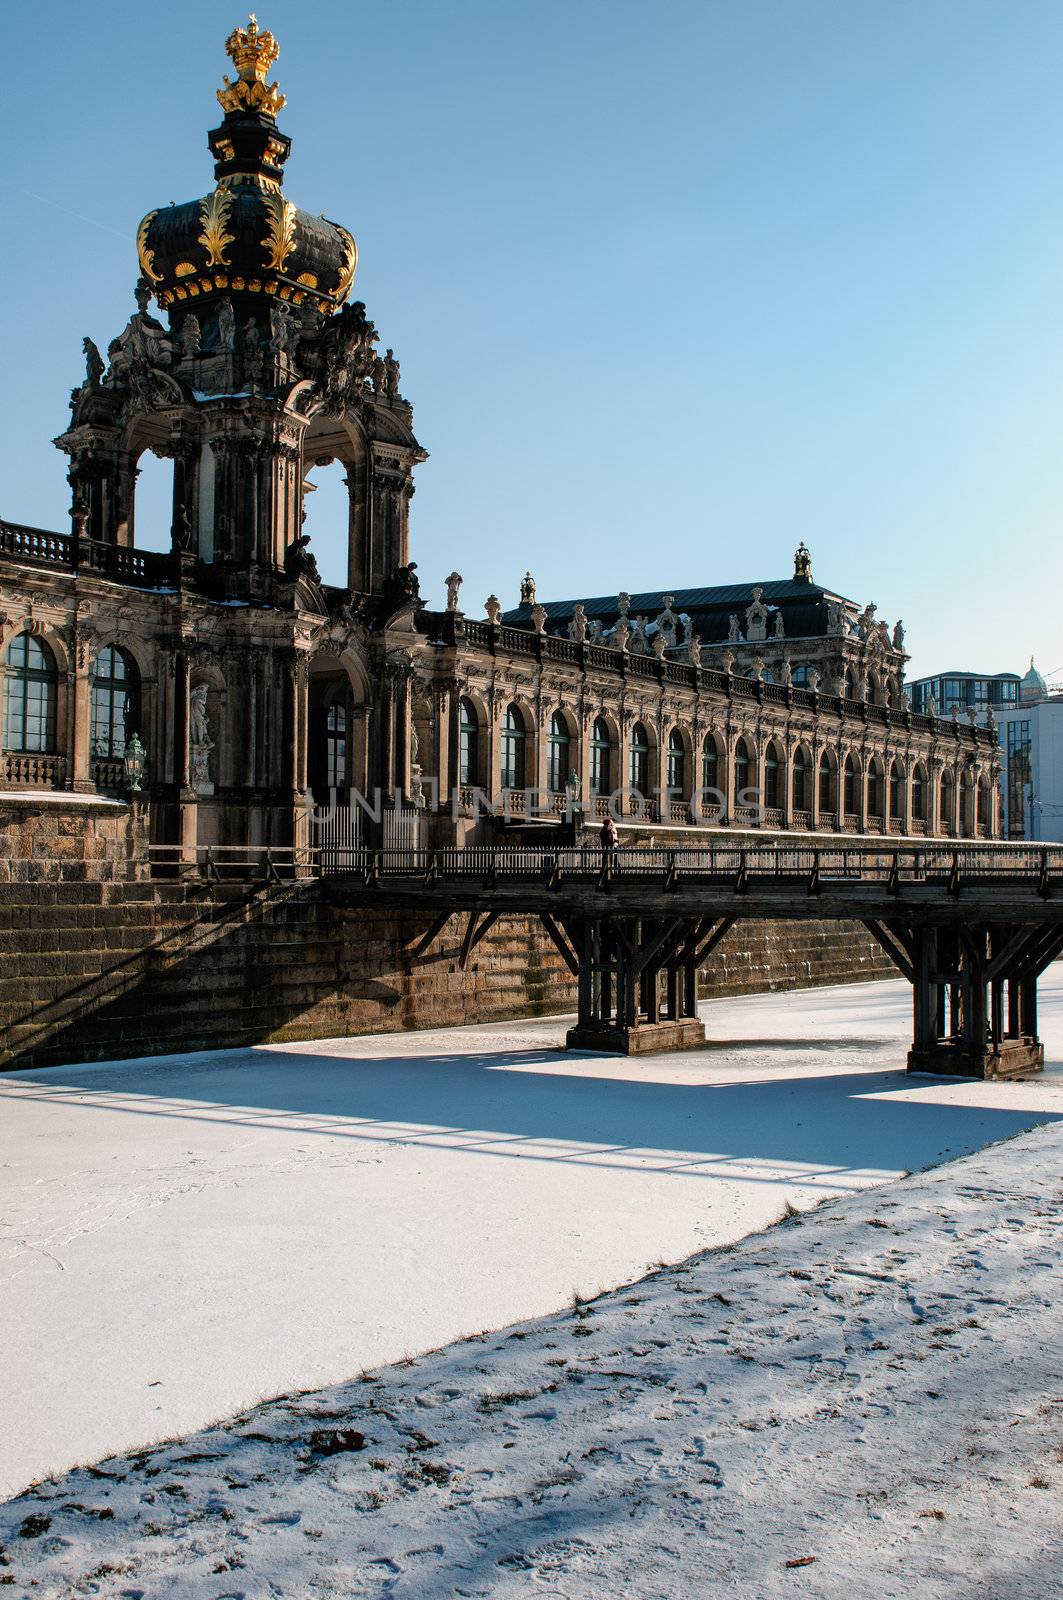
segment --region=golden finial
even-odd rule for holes
[[[276,83],[266,84],[267,73],[279,56],[279,45],[270,31],[260,32],[256,16],[253,12],[249,17],[248,28],[235,28],[226,41],[225,48],[237,68],[239,78],[233,83],[226,74],[223,88],[217,91],[217,97],[225,112],[246,110],[274,117],[287,102]]]

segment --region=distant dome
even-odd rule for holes
[[[240,76],[217,92],[226,114],[222,124],[207,135],[215,161],[216,188],[206,197],[151,211],[138,226],[137,245],[142,275],[161,307],[177,310],[181,302],[242,295],[276,297],[300,306],[307,300],[325,315],[339,309],[351,290],[358,260],[354,238],[341,226],[300,210],[282,195],[283,169],[292,141],[276,127],[275,114],[284,104],[284,95],[265,79],[279,52],[275,39],[252,20],[248,28],[235,30],[225,44]]]
[[[1033,700],[1047,694],[1047,683],[1035,667],[1033,658],[1031,655],[1029,671],[1022,677],[1020,688],[1020,699],[1025,700]]]

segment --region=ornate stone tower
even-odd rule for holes
[[[349,492],[348,588],[379,595],[408,559],[408,526],[413,464],[426,458],[412,432],[412,409],[398,393],[399,368],[391,352],[378,354],[376,331],[361,302],[346,304],[358,264],[356,243],[346,228],[298,209],[281,191],[291,142],[275,123],[286,98],[267,78],[280,50],[275,39],[252,19],[225,43],[239,75],[217,92],[225,117],[207,136],[215,162],[215,188],[203,198],[150,211],[138,226],[138,310],[103,358],[86,340],[87,378],[72,398],[72,426],[56,442],[70,457],[73,532],[89,541],[126,546],[134,544],[136,463],[145,450],[174,459],[173,538],[184,584],[221,598],[273,605],[297,604],[292,583],[318,579],[302,533],[305,477],[313,465],[337,459],[344,464]],[[146,309],[152,295],[169,320],[166,328]]]

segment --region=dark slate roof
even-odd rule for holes
[[[730,614],[735,613],[744,629],[744,612],[753,602],[753,588],[761,588],[763,604],[783,612],[785,635],[790,638],[823,636],[827,630],[827,602],[840,603],[855,612],[854,603],[812,581],[792,579],[689,589],[664,589],[630,595],[629,618],[642,617],[652,621],[664,608],[664,594],[672,595],[674,612],[690,614],[695,634],[706,644],[727,640]],[[576,605],[582,604],[588,619],[600,619],[608,630],[619,618],[618,595],[543,602],[546,611],[548,632],[570,622]],[[519,626],[531,626],[531,606],[523,605],[506,612],[502,621]]]

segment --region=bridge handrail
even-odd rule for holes
[[[713,880],[742,879],[808,879],[815,875],[819,881],[921,881],[959,877],[963,879],[1039,879],[1063,872],[1063,846],[1002,843],[819,844],[811,843],[746,843],[733,840],[687,847],[621,846],[607,855],[611,874],[617,880],[655,879],[665,875]],[[240,874],[323,876],[370,872],[377,878],[404,878],[428,875],[444,879],[472,878],[513,881],[598,877],[606,858],[601,847],[455,846],[408,848],[335,845],[151,845],[150,862],[161,871],[201,871],[205,876],[230,877]]]

